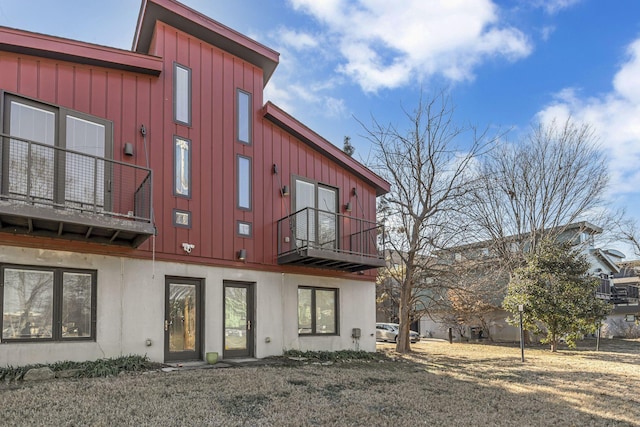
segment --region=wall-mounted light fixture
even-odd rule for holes
[[[281,193],[283,197],[289,196],[289,187],[286,185],[285,184],[282,188]]]
[[[241,249],[238,253],[237,255],[239,260],[244,261],[246,261],[247,253],[246,249]]]
[[[345,213],[346,212],[350,212],[352,211],[352,207],[351,202],[347,202],[344,206]]]
[[[133,156],[134,152],[133,144],[129,142],[128,142],[124,144],[123,151],[126,156]]]

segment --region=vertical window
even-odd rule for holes
[[[298,290],[298,326],[300,335],[336,335],[338,330],[337,303],[338,290],[336,289],[299,287]]]
[[[238,89],[237,92],[237,135],[238,141],[247,144],[251,144],[251,94]]]
[[[189,126],[191,125],[191,70],[188,68],[174,62],[174,120],[179,123]]]
[[[179,137],[174,137],[174,193],[176,196],[191,197],[191,189],[190,185],[191,175],[190,141]]]
[[[238,208],[249,210],[251,209],[251,159],[243,156],[237,156],[237,187],[238,191],[237,195],[238,201]]]
[[[72,270],[50,268],[11,266],[3,266],[1,270],[3,285],[2,292],[2,341],[19,340],[27,340],[31,341],[50,340],[58,341],[78,339],[95,339],[96,299],[96,271]]]

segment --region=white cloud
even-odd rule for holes
[[[307,33],[299,32],[293,30],[287,29],[281,29],[279,32],[279,38],[284,44],[293,48],[297,50],[301,50],[309,48],[315,48],[318,46],[318,42],[315,37]]]
[[[554,14],[558,12],[563,9],[569,8],[583,0],[534,0],[534,6],[542,8],[549,14]]]
[[[636,39],[628,48],[628,57],[613,78],[613,90],[598,97],[581,98],[579,90],[568,88],[557,94],[555,101],[540,112],[537,117],[544,122],[554,118],[563,119],[570,116],[579,121],[593,125],[600,138],[601,144],[609,155],[612,190],[613,194],[636,193],[640,192],[640,124],[640,114],[640,39]]]
[[[290,0],[294,8],[315,18],[325,32],[329,47],[338,58],[339,63],[336,69],[357,83],[365,92],[375,92],[380,89],[401,87],[412,81],[439,75],[453,81],[473,80],[475,67],[489,58],[500,57],[513,61],[528,55],[532,48],[526,36],[518,29],[500,24],[498,9],[491,0],[450,0],[444,1],[404,0],[401,7],[397,3],[386,0],[351,1],[341,0]]]

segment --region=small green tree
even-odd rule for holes
[[[574,347],[579,333],[594,333],[597,324],[608,314],[610,307],[608,303],[595,297],[595,291],[599,283],[597,278],[588,276],[589,265],[585,257],[567,243],[555,243],[544,240],[536,252],[528,255],[526,266],[516,269],[508,287],[507,295],[503,303],[504,308],[514,314],[513,318],[509,319],[512,324],[519,322],[518,305],[524,305],[523,321],[525,329],[538,333],[547,333],[542,342],[550,344],[551,350],[556,352],[560,338],[564,337],[569,347]]]

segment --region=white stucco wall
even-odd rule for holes
[[[281,354],[288,349],[311,350],[324,350],[357,349],[375,352],[375,285],[369,282],[303,275],[295,275],[177,263],[160,262],[68,252],[9,247],[0,247],[0,263],[26,265],[88,269],[97,270],[97,329],[95,342],[3,343],[0,347],[0,366],[72,360],[78,361],[132,354],[146,354],[152,361],[164,361],[164,328],[165,276],[204,278],[204,320],[203,353],[212,351],[223,352],[223,284],[225,280],[255,283],[255,356],[259,358]],[[297,286],[307,286],[337,288],[339,295],[339,336],[299,337],[297,322]],[[356,341],[351,338],[352,328],[361,328],[362,338]],[[151,340],[152,346],[146,346],[147,338]]]

